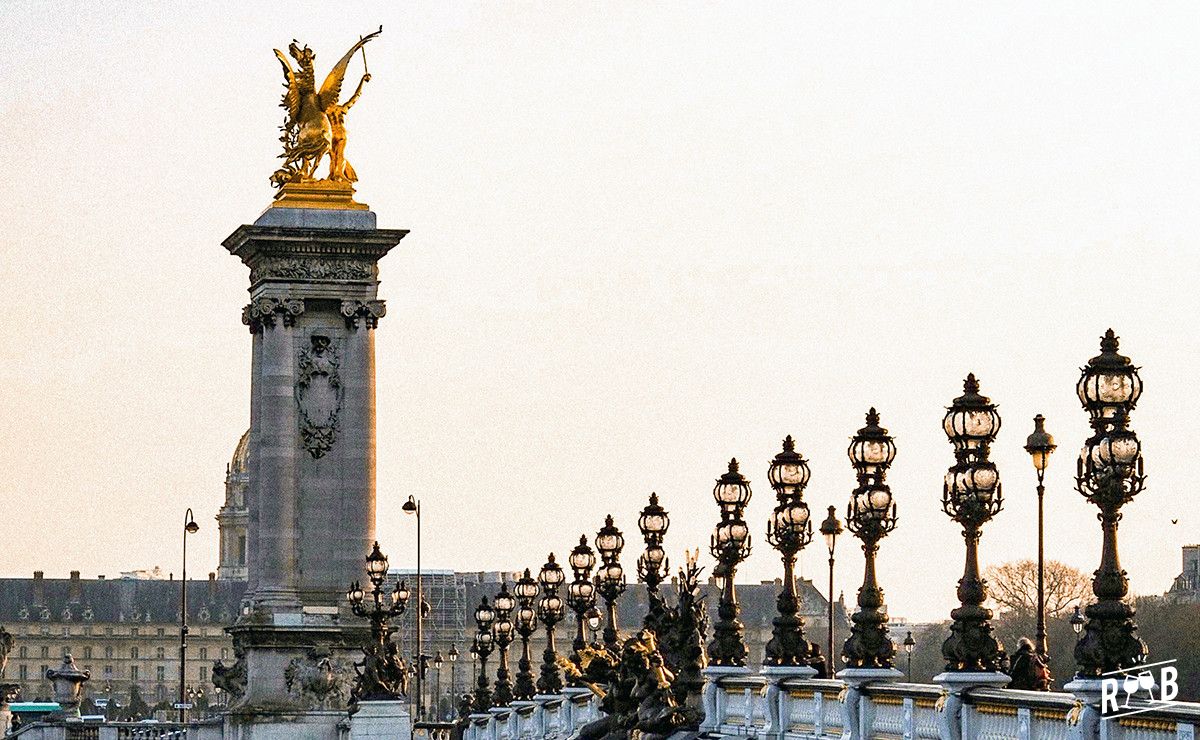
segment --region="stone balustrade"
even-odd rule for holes
[[[854,692],[843,680],[760,675],[744,672],[711,676],[704,705],[709,713],[701,729],[710,737],[792,740],[892,738],[914,740],[1196,740],[1200,719],[1200,704],[1179,703],[1120,718],[1089,722],[1085,700],[1070,693],[1024,691],[981,687],[962,692],[958,701],[940,686],[887,681],[863,684]],[[598,700],[586,689],[566,689],[564,694],[544,696],[471,716],[462,740],[568,740],[599,715]],[[858,721],[847,727],[850,716]]]

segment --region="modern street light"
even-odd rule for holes
[[[554,641],[554,628],[563,617],[564,605],[558,594],[558,589],[564,579],[563,571],[551,553],[540,571],[538,579],[542,595],[538,602],[537,616],[546,630],[547,643],[544,651],[540,677],[537,683],[537,690],[544,694],[559,694],[563,687],[561,673],[557,663],[557,654]]]
[[[1145,662],[1147,647],[1137,636],[1134,610],[1125,600],[1129,590],[1128,580],[1119,563],[1117,532],[1121,508],[1144,489],[1143,461],[1138,437],[1128,426],[1128,414],[1134,409],[1142,391],[1142,380],[1130,359],[1119,354],[1118,338],[1110,328],[1101,340],[1101,353],[1090,359],[1077,384],[1077,395],[1090,416],[1093,434],[1084,445],[1077,463],[1076,489],[1090,502],[1099,507],[1103,534],[1102,557],[1093,581],[1093,592],[1098,600],[1084,609],[1087,620],[1074,652],[1079,677],[1092,678],[1133,667]]]
[[[988,458],[990,446],[1001,427],[1001,420],[994,404],[979,392],[979,385],[974,375],[970,373],[964,382],[964,394],[953,401],[943,420],[943,429],[954,447],[955,463],[945,475],[942,504],[944,512],[962,526],[966,547],[964,572],[956,591],[961,604],[951,612],[953,622],[950,635],[941,647],[948,672],[998,672],[1003,667],[1004,648],[992,635],[993,629],[989,622],[992,612],[983,605],[987,598],[986,583],[979,573],[978,548],[983,525],[1002,509],[1003,497],[997,468]]]
[[[851,440],[848,455],[855,469],[858,485],[852,494],[847,513],[847,529],[861,540],[865,557],[864,582],[858,593],[856,612],[852,616],[851,634],[843,646],[843,659],[850,668],[894,668],[895,647],[888,636],[886,626],[888,619],[882,591],[877,582],[875,564],[879,541],[894,529],[897,521],[896,508],[889,486],[885,483],[886,473],[895,456],[896,448],[893,440],[880,425],[878,412],[872,407],[866,415],[866,424]]]
[[[751,538],[743,514],[752,494],[748,481],[739,473],[737,459],[731,459],[727,472],[718,478],[712,494],[720,509],[721,518],[710,540],[710,553],[719,562],[713,573],[721,582],[721,593],[718,609],[718,620],[714,627],[714,637],[709,647],[710,663],[715,666],[744,667],[746,662],[746,648],[743,638],[743,626],[738,619],[739,609],[734,583],[738,564],[749,556],[751,549]]]
[[[795,579],[795,566],[798,553],[811,542],[813,531],[809,508],[802,498],[810,473],[807,463],[796,450],[793,438],[789,435],[783,441],[783,449],[771,462],[768,472],[768,479],[776,494],[777,504],[767,526],[767,541],[781,553],[784,567],[783,589],[777,599],[777,615],[773,621],[773,633],[765,648],[764,664],[770,666],[807,666],[810,660],[820,655],[810,655],[809,644],[803,633],[804,620],[798,616],[798,602]]]
[[[436,653],[433,659],[433,663],[435,678],[435,687],[433,697],[433,716],[436,721],[441,721],[441,717],[440,703],[441,697],[440,672],[444,659],[439,649]]]
[[[487,671],[487,660],[493,649],[495,644],[493,629],[496,613],[489,604],[487,597],[482,596],[480,605],[475,609],[474,616],[477,627],[477,633],[475,639],[475,645],[479,660],[479,671],[473,707],[476,712],[483,713],[488,711],[492,705],[491,691],[489,685]]]
[[[366,569],[371,588],[369,608],[364,605],[366,594],[357,580],[350,587],[346,595],[353,614],[369,620],[371,632],[371,643],[365,650],[364,669],[357,679],[352,695],[354,701],[375,700],[394,701],[404,697],[405,669],[399,649],[390,641],[393,630],[388,622],[404,612],[410,595],[403,582],[397,581],[390,594],[385,595],[384,584],[388,569],[388,559],[380,550],[379,543],[375,542],[372,551],[366,558]]]
[[[416,654],[418,663],[416,676],[417,712],[418,719],[422,719],[425,713],[424,708],[424,696],[422,688],[425,669],[425,659],[423,649],[423,623],[425,608],[421,560],[421,501],[410,495],[407,500],[402,506],[402,510],[407,514],[414,515],[416,520],[416,598],[417,607],[415,617]]]
[[[903,642],[903,646],[907,657],[907,669],[906,673],[908,682],[912,683],[912,657],[916,644],[911,631],[908,631],[906,636]]]
[[[1038,510],[1037,519],[1038,541],[1038,561],[1036,651],[1042,658],[1044,663],[1049,664],[1046,622],[1045,597],[1044,523],[1044,475],[1050,456],[1056,448],[1055,440],[1044,428],[1045,417],[1038,413],[1034,418],[1035,430],[1028,436],[1025,449],[1031,456],[1037,477],[1037,490]]]
[[[182,544],[182,573],[180,597],[181,601],[180,616],[181,620],[180,633],[180,680],[178,696],[178,714],[180,723],[186,722],[186,698],[185,694],[186,670],[187,636],[189,632],[187,621],[187,535],[198,533],[199,527],[194,518],[192,509],[188,508],[185,513]]]
[[[828,591],[827,595],[828,619],[827,629],[828,669],[830,676],[835,672],[836,654],[834,650],[835,638],[834,603],[834,579],[835,551],[837,538],[843,531],[842,525],[837,516],[835,506],[829,505],[827,518],[821,523],[820,530],[828,551]]]
[[[537,613],[534,602],[539,592],[538,582],[531,576],[530,570],[526,568],[523,575],[514,585],[514,594],[517,599],[517,607],[515,615],[515,628],[522,641],[522,651],[514,688],[514,697],[519,700],[529,701],[536,694],[536,687],[532,671],[532,664],[530,648],[530,639],[537,628]]]
[[[659,503],[658,494],[651,492],[647,506],[640,513],[638,523],[646,548],[637,560],[637,572],[639,580],[647,585],[648,609],[643,621],[644,626],[656,629],[663,613],[665,606],[659,594],[659,587],[669,571],[669,561],[662,546],[670,523],[669,514]]]
[[[595,552],[588,546],[586,535],[581,535],[579,543],[571,552],[568,560],[574,576],[573,581],[567,585],[567,605],[576,616],[576,635],[572,645],[573,649],[572,661],[578,666],[582,667],[581,653],[587,647],[586,632],[586,612],[594,606],[596,601],[595,586],[590,578],[596,562]]]
[[[608,515],[603,526],[596,535],[595,543],[601,559],[601,566],[596,576],[597,590],[606,603],[607,621],[604,631],[604,644],[610,650],[617,653],[620,649],[618,635],[616,601],[626,589],[626,579],[619,559],[624,543],[623,535],[615,525],[612,516]]]
[[[496,706],[507,706],[514,698],[508,663],[508,648],[514,640],[514,624],[511,618],[517,602],[508,590],[506,582],[502,582],[501,588],[494,598],[495,621],[493,627],[496,647],[499,653],[499,662],[495,687],[494,702]]]

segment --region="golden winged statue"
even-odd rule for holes
[[[358,100],[371,75],[367,72],[364,46],[383,31],[382,27],[377,31],[363,37],[348,50],[333,67],[318,90],[316,86],[314,69],[315,53],[295,40],[287,48],[298,67],[293,67],[287,55],[277,49],[273,51],[282,64],[286,89],[281,104],[287,113],[280,140],[283,144],[282,165],[271,177],[272,184],[281,189],[288,185],[317,182],[317,169],[328,154],[330,162],[328,175],[320,182],[336,183],[345,188],[357,180],[357,175],[345,156],[346,139],[345,118],[348,111]],[[362,49],[364,73],[355,91],[345,102],[338,103],[349,61]]]

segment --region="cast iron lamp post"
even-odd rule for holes
[[[392,701],[404,698],[405,668],[398,649],[391,641],[393,629],[388,622],[405,611],[409,593],[402,582],[397,582],[389,595],[385,595],[383,588],[388,568],[388,560],[375,541],[372,551],[366,558],[366,570],[371,588],[369,608],[364,605],[366,594],[357,580],[352,584],[346,593],[353,615],[369,620],[371,632],[371,644],[365,649],[364,670],[358,677],[352,695],[354,701]]]
[[[812,539],[813,529],[808,505],[801,498],[810,476],[808,465],[800,453],[796,452],[794,439],[789,435],[783,440],[783,449],[771,462],[768,472],[768,479],[776,494],[777,504],[767,525],[767,538],[770,544],[781,553],[784,567],[783,589],[777,600],[778,615],[773,619],[773,634],[766,646],[764,664],[771,666],[806,666],[814,656],[810,655],[809,645],[803,633],[804,620],[798,616],[798,603],[795,580],[795,566],[797,555]]]
[[[595,605],[595,587],[591,580],[592,570],[596,563],[595,552],[588,546],[586,535],[581,535],[579,543],[570,553],[569,562],[575,579],[568,585],[566,602],[576,616],[576,635],[572,645],[573,651],[572,660],[577,666],[581,666],[581,652],[587,647],[586,630],[586,612]]]
[[[1045,600],[1044,523],[1044,476],[1050,455],[1057,448],[1053,438],[1044,428],[1044,416],[1039,414],[1034,417],[1035,429],[1028,437],[1025,449],[1031,456],[1037,477],[1038,521],[1038,565],[1036,651],[1048,665],[1049,660],[1046,625]]]
[[[907,667],[906,674],[908,682],[912,683],[912,657],[916,644],[911,631],[908,631],[904,640],[902,643],[907,657]]]
[[[651,493],[647,506],[641,511],[638,521],[638,526],[647,547],[637,560],[637,572],[639,580],[646,584],[649,603],[642,625],[655,629],[664,609],[664,605],[658,591],[669,569],[669,561],[662,546],[670,523],[668,513],[660,504],[656,493]]]
[[[479,671],[475,695],[474,710],[479,713],[487,712],[492,705],[492,698],[488,680],[487,667],[488,658],[495,646],[495,638],[493,631],[496,613],[489,604],[487,597],[483,596],[480,604],[476,609],[474,613],[477,629],[475,644],[479,659]]]
[[[1078,397],[1089,414],[1093,433],[1084,446],[1077,464],[1076,488],[1085,498],[1099,508],[1103,534],[1102,557],[1093,581],[1093,592],[1098,600],[1084,609],[1087,620],[1074,652],[1080,678],[1097,678],[1103,674],[1136,666],[1146,661],[1146,646],[1136,635],[1135,611],[1125,600],[1129,589],[1127,576],[1119,563],[1117,536],[1120,508],[1144,489],[1143,461],[1137,436],[1128,426],[1128,413],[1134,409],[1142,391],[1142,383],[1137,369],[1128,358],[1119,354],[1118,338],[1110,328],[1101,340],[1101,353],[1088,362],[1077,385]]]
[[[496,706],[506,706],[514,699],[510,675],[507,651],[514,639],[514,624],[511,617],[517,602],[507,588],[507,583],[502,583],[500,591],[496,595],[493,601],[495,620],[493,627],[496,648],[500,654],[495,685],[494,700]]]
[[[423,650],[423,619],[425,615],[425,601],[423,591],[421,560],[421,502],[410,494],[407,501],[402,505],[402,511],[415,516],[416,524],[416,589],[417,605],[415,619],[416,655],[417,666],[416,677],[417,715],[418,721],[424,717],[424,696],[422,688],[425,669],[425,656]]]
[[[444,663],[444,659],[439,649],[435,655],[432,662],[434,670],[434,676],[435,684],[433,696],[433,720],[439,722],[443,719],[440,707],[441,692],[440,671]]]
[[[187,636],[189,632],[187,621],[187,535],[197,533],[200,527],[194,520],[192,509],[188,507],[186,511],[183,530],[181,596],[180,656],[180,678],[178,708],[180,724],[186,721],[186,700],[185,693],[186,671]]]
[[[523,575],[514,585],[514,594],[517,600],[517,606],[515,616],[515,628],[522,641],[522,652],[519,660],[514,691],[515,699],[530,701],[537,691],[532,671],[532,664],[530,648],[530,639],[537,628],[537,615],[535,603],[539,590],[537,581],[531,576],[530,570],[526,568]]]
[[[456,665],[459,655],[456,644],[452,643],[448,655],[451,671],[451,686],[449,694],[451,698],[451,705],[457,694],[457,688]]]
[[[1068,622],[1076,635],[1081,633],[1086,622],[1086,620],[1083,615],[1080,606],[1075,606],[1074,611]]]
[[[1002,424],[995,405],[979,393],[979,386],[974,374],[969,374],[964,383],[964,394],[953,401],[944,418],[943,427],[954,448],[956,462],[945,475],[942,504],[944,512],[962,526],[966,547],[964,572],[956,590],[961,605],[953,610],[951,633],[941,649],[949,672],[997,672],[1004,668],[1005,656],[1003,646],[992,636],[991,611],[983,606],[987,598],[986,583],[979,574],[978,547],[983,525],[1001,510],[1003,501],[997,468],[988,459],[990,445],[995,439]]]
[[[851,635],[843,645],[843,659],[850,668],[894,668],[895,646],[888,637],[886,626],[888,619],[882,591],[876,580],[875,562],[879,541],[894,529],[897,521],[896,509],[889,486],[885,482],[886,472],[895,456],[896,448],[886,429],[879,426],[879,414],[871,407],[866,416],[866,424],[851,440],[848,455],[856,471],[858,485],[852,494],[847,513],[847,529],[861,540],[865,557],[864,582],[858,593],[856,612],[852,616]]]
[[[751,549],[751,538],[743,514],[752,494],[749,483],[739,472],[737,459],[731,459],[727,472],[718,478],[712,494],[720,509],[721,517],[710,540],[710,553],[718,562],[713,574],[720,580],[721,592],[718,608],[718,620],[714,626],[714,637],[709,647],[710,665],[723,667],[744,667],[746,662],[746,648],[743,638],[743,626],[738,619],[739,609],[734,583],[737,565],[749,556]]]
[[[557,654],[554,641],[554,628],[563,617],[564,605],[558,594],[558,589],[564,579],[563,572],[551,552],[538,577],[542,595],[538,603],[537,616],[546,629],[547,643],[544,653],[540,676],[537,685],[537,690],[544,694],[559,694],[563,687],[561,673],[557,663]]]
[[[834,609],[834,582],[835,550],[837,537],[843,532],[842,524],[837,517],[835,506],[829,505],[827,518],[821,523],[820,530],[828,551],[828,583],[827,604],[828,608],[827,645],[829,660],[828,671],[831,676],[835,671],[834,663],[836,654],[834,650],[835,636]]]
[[[608,515],[603,526],[596,535],[595,543],[601,559],[601,566],[596,576],[597,590],[605,602],[607,613],[607,620],[604,631],[604,644],[610,651],[617,652],[621,649],[618,641],[616,601],[626,589],[626,580],[619,558],[623,548],[624,540],[621,531],[615,527],[612,516]]]

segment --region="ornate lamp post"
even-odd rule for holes
[[[367,595],[357,580],[348,589],[347,597],[353,613],[358,617],[369,619],[371,630],[371,642],[364,650],[363,670],[358,676],[351,696],[353,702],[370,701],[396,701],[404,696],[406,683],[405,668],[400,650],[390,641],[393,629],[388,622],[405,611],[409,593],[402,582],[397,582],[389,595],[383,591],[388,567],[388,560],[375,541],[372,551],[366,558],[366,569],[371,588],[369,607],[363,604]]]
[[[781,553],[784,567],[783,589],[777,600],[778,615],[773,621],[773,636],[766,646],[764,664],[771,666],[808,666],[810,656],[808,643],[803,633],[803,619],[798,616],[798,603],[795,579],[795,566],[797,555],[812,539],[813,531],[808,505],[801,498],[810,476],[808,465],[800,453],[796,452],[794,439],[789,435],[783,440],[783,450],[775,456],[768,469],[768,479],[776,494],[777,504],[767,527],[767,538],[771,545]]]
[[[564,580],[564,574],[551,552],[538,577],[542,595],[538,602],[537,615],[546,630],[547,642],[539,679],[537,683],[537,690],[543,694],[558,694],[563,688],[561,673],[557,663],[557,654],[554,641],[554,628],[564,615],[564,603],[558,595],[558,588]]]
[[[506,583],[502,583],[500,591],[496,595],[493,602],[495,614],[493,629],[496,647],[499,653],[499,663],[495,685],[494,701],[497,706],[506,706],[514,699],[508,664],[507,651],[514,638],[514,624],[511,618],[517,602],[508,590]]]
[[[638,526],[646,546],[645,550],[639,557],[637,563],[637,572],[639,580],[647,585],[649,607],[643,622],[645,626],[654,628],[665,607],[658,590],[669,570],[669,561],[662,546],[670,523],[668,513],[660,504],[656,493],[651,493],[647,506],[641,511],[638,521]]]
[[[751,549],[751,540],[748,527],[742,517],[752,494],[748,481],[739,473],[737,459],[731,459],[728,469],[717,481],[712,494],[720,508],[721,518],[710,540],[710,553],[719,562],[713,573],[720,579],[722,588],[718,609],[718,620],[714,626],[714,638],[709,647],[710,665],[724,667],[744,667],[746,662],[746,647],[743,640],[743,627],[738,618],[739,610],[734,583],[737,565],[749,556]]]
[[[621,649],[618,640],[616,601],[626,589],[626,580],[619,558],[623,548],[624,540],[621,531],[615,527],[612,516],[608,514],[604,525],[596,535],[595,542],[601,558],[601,567],[596,576],[596,582],[600,596],[604,599],[607,611],[607,621],[604,631],[604,642],[607,649],[617,652]]]
[[[1037,477],[1038,521],[1038,565],[1037,606],[1036,651],[1048,665],[1049,659],[1046,626],[1044,577],[1045,573],[1044,550],[1044,475],[1050,455],[1056,448],[1053,437],[1045,431],[1043,415],[1039,414],[1034,417],[1035,429],[1028,437],[1025,449],[1031,456]]]
[[[444,659],[439,649],[436,653],[433,659],[435,686],[433,696],[433,719],[438,722],[442,721],[441,704],[440,706],[441,694],[440,671],[444,663]]]
[[[453,704],[453,700],[457,695],[457,687],[456,664],[460,654],[453,642],[448,653],[451,670],[451,686],[449,694],[451,698],[451,704]]]
[[[581,664],[580,652],[587,646],[586,633],[586,612],[595,605],[595,587],[591,579],[591,574],[596,562],[595,552],[588,546],[586,535],[581,535],[579,544],[570,552],[569,561],[574,577],[573,581],[567,585],[566,605],[574,612],[576,619],[576,635],[572,645],[573,651],[572,660],[577,666]]]
[[[426,604],[423,587],[421,556],[422,552],[421,541],[421,501],[410,495],[407,500],[402,506],[402,510],[407,514],[415,516],[416,524],[416,587],[417,605],[415,617],[416,659],[417,663],[416,682],[417,706],[417,720],[423,719],[425,713],[423,684],[426,667],[426,657],[423,651],[423,620],[426,614]]]
[[[864,582],[858,593],[857,610],[852,616],[851,634],[843,646],[843,658],[851,669],[892,669],[895,646],[888,637],[886,626],[888,620],[882,591],[876,580],[875,562],[879,541],[895,528],[897,519],[891,491],[885,481],[886,473],[895,456],[896,448],[886,429],[879,427],[879,414],[872,407],[866,415],[866,424],[851,440],[848,455],[856,471],[858,484],[851,497],[847,514],[847,526],[850,532],[861,540],[865,558]]]
[[[1005,657],[1003,646],[992,636],[991,611],[983,606],[987,596],[986,583],[979,574],[978,547],[983,525],[1002,509],[1002,491],[996,466],[988,460],[990,444],[994,441],[1002,423],[995,405],[979,393],[979,385],[974,375],[970,373],[964,383],[964,394],[953,401],[944,418],[943,427],[954,448],[956,462],[945,475],[942,504],[945,513],[962,526],[966,547],[964,572],[956,590],[961,605],[952,611],[953,622],[951,635],[943,644],[942,650],[948,672],[998,672],[1004,668]]]
[[[908,631],[904,640],[902,643],[907,657],[907,667],[906,674],[908,683],[912,681],[912,655],[915,649],[916,643],[911,631]]]
[[[1073,614],[1069,619],[1069,623],[1076,635],[1081,633],[1086,622],[1080,606],[1075,606]]]
[[[537,581],[531,576],[530,570],[526,568],[523,575],[514,585],[514,594],[518,600],[515,615],[515,628],[522,641],[522,651],[514,688],[514,697],[519,700],[530,701],[536,692],[536,686],[534,681],[529,640],[537,628],[537,615],[535,603],[539,590]]]
[[[473,709],[478,713],[485,713],[492,705],[492,697],[488,682],[487,667],[487,661],[495,645],[493,630],[496,614],[488,602],[487,597],[482,596],[480,605],[476,608],[474,615],[477,627],[477,633],[475,639],[475,648],[479,658],[479,673],[475,692]]]
[[[1087,620],[1074,652],[1080,678],[1097,678],[1102,674],[1135,666],[1145,662],[1146,646],[1136,635],[1135,611],[1125,600],[1129,589],[1127,577],[1119,562],[1117,532],[1121,508],[1144,489],[1143,463],[1139,439],[1128,426],[1128,414],[1134,409],[1143,389],[1138,370],[1128,358],[1119,354],[1118,338],[1110,328],[1101,340],[1101,353],[1088,362],[1077,385],[1078,397],[1089,414],[1093,433],[1084,446],[1077,464],[1076,487],[1084,497],[1099,508],[1103,534],[1102,557],[1093,581],[1093,592],[1098,600],[1084,609]]]
[[[827,621],[827,646],[829,658],[829,675],[833,673],[836,654],[834,650],[835,636],[834,607],[834,581],[835,551],[837,538],[843,531],[842,524],[837,517],[835,506],[829,505],[827,518],[821,524],[820,529],[828,551],[828,581],[827,604],[828,608]]]
[[[180,651],[180,680],[178,696],[179,708],[179,722],[186,722],[186,710],[183,706],[187,704],[185,694],[186,670],[187,637],[189,630],[187,622],[187,535],[197,533],[200,527],[194,520],[192,509],[186,509],[183,531],[181,595]]]

